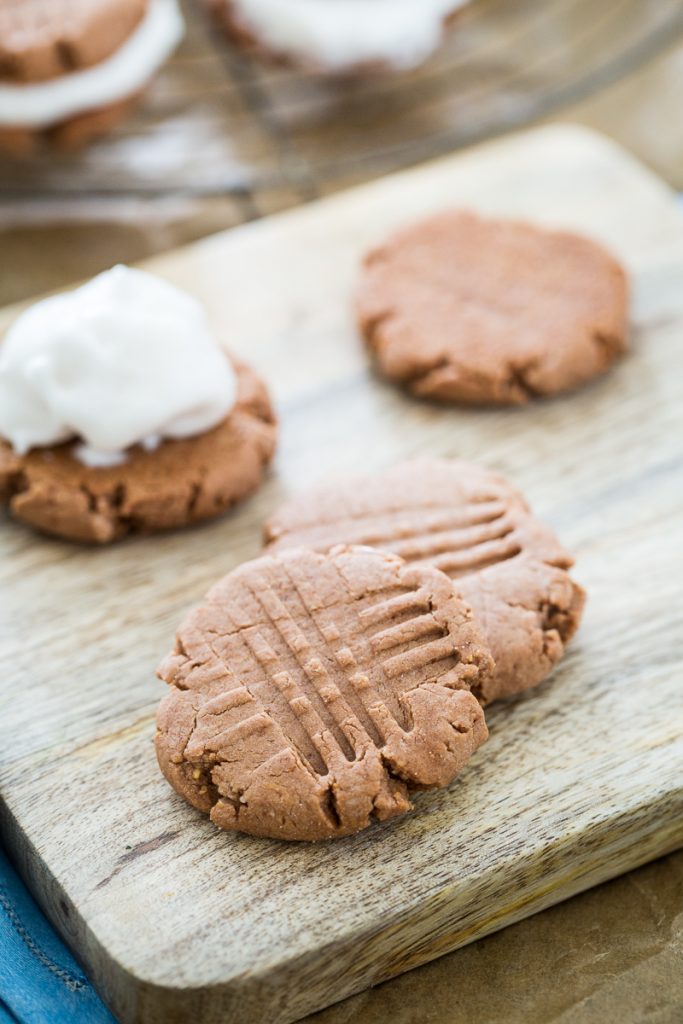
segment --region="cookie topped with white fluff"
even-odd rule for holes
[[[71,292],[40,301],[17,318],[0,345],[0,489],[13,515],[47,532],[84,541],[110,541],[128,533],[180,526],[219,513],[257,487],[275,445],[274,416],[265,387],[251,370],[225,352],[201,304],[188,293],[147,272],[118,265]]]

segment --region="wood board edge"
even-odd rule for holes
[[[137,974],[110,954],[89,928],[11,815],[5,803],[0,800],[0,819],[8,850],[19,872],[50,921],[78,958],[101,996],[123,1024],[194,1024],[200,1011],[202,1024],[287,1024],[458,949],[683,846],[683,787],[630,810],[620,817],[602,820],[591,833],[569,836],[529,858],[511,860],[509,873],[496,897],[503,907],[490,917],[477,916],[477,908],[491,899],[492,878],[484,876],[461,892],[452,884],[386,922],[381,928],[346,936],[345,941],[320,945],[315,953],[273,965],[271,969],[200,988],[177,988]]]

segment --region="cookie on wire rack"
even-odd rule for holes
[[[135,104],[139,96],[175,48],[185,29],[177,0],[0,0],[0,150],[23,157],[45,142],[63,148],[76,148],[112,130]]]

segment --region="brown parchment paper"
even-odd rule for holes
[[[683,850],[598,887],[400,977],[306,1018],[306,1024],[538,1024],[677,1024],[683,1021]]]

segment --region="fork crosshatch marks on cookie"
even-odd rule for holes
[[[465,461],[433,458],[403,462],[376,476],[344,479],[305,491],[280,507],[266,524],[264,535],[269,551],[278,552],[297,545],[323,552],[338,544],[365,544],[397,554],[413,567],[433,566],[450,577],[481,623],[497,666],[494,674],[477,693],[484,703],[531,688],[545,679],[560,659],[580,622],[585,593],[567,573],[574,561],[549,528],[533,516],[523,496],[500,475]]]
[[[183,796],[223,827],[285,838],[313,839],[347,834],[410,809],[410,791],[447,784],[487,736],[481,708],[470,690],[481,687],[493,668],[490,655],[467,605],[456,595],[447,576],[429,567],[408,567],[397,557],[364,548],[343,548],[324,555],[301,549],[245,564],[218,583],[179,629],[176,648],[160,667],[160,675],[172,686],[159,711],[157,745],[160,764],[169,781]]]

